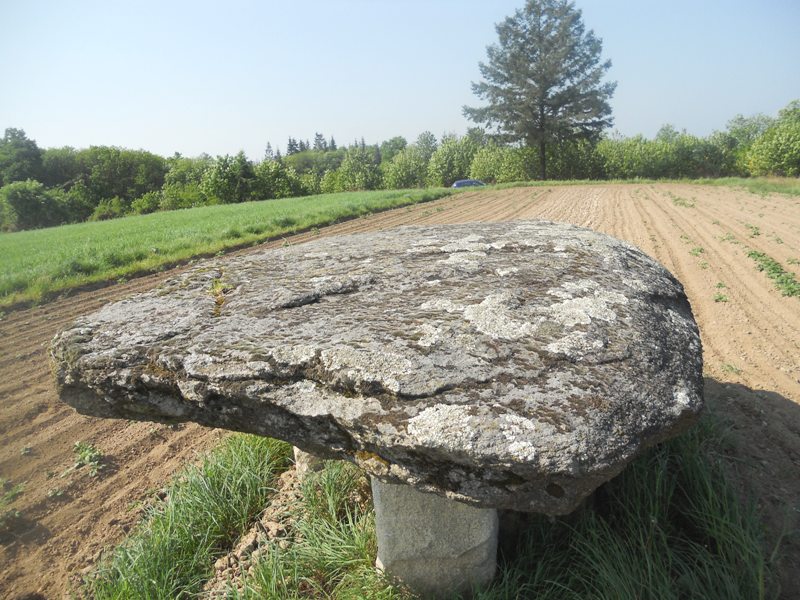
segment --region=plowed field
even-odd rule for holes
[[[800,527],[800,297],[784,297],[747,254],[750,249],[766,253],[788,269],[800,274],[800,200],[776,195],[762,196],[721,187],[670,184],[642,185],[633,184],[510,189],[501,191],[470,192],[428,203],[365,217],[288,239],[299,244],[315,237],[384,229],[402,225],[526,219],[549,219],[589,227],[631,242],[666,266],[684,284],[700,327],[704,348],[707,401],[712,409],[729,421],[736,455],[731,467],[743,490],[757,500],[764,510],[769,542],[774,544],[781,532]],[[153,287],[176,270],[56,300],[39,307],[9,313],[0,322],[0,477],[26,485],[11,506],[20,513],[0,542],[0,598],[62,598],[77,585],[81,571],[91,567],[103,549],[120,541],[140,515],[141,505],[164,485],[175,471],[218,440],[223,433],[191,425],[176,427],[85,418],[57,401],[46,352],[51,337],[70,320],[112,301]],[[800,598],[800,542],[792,536],[784,541],[782,578],[784,598]],[[106,459],[100,475],[92,478],[84,468],[66,472],[74,463],[73,444],[78,440],[96,445]]]

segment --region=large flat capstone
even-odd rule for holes
[[[383,482],[405,484],[479,507],[558,514],[570,513],[596,487],[617,474],[642,449],[675,434],[694,421],[702,406],[702,357],[698,331],[681,285],[658,263],[628,244],[586,229],[547,221],[403,228],[318,241],[244,256],[207,261],[150,292],[113,304],[79,320],[53,340],[52,353],[61,397],[84,414],[166,422],[186,421],[281,438],[315,455],[352,460]]]

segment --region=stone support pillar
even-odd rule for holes
[[[372,477],[372,487],[375,510],[378,545],[377,567],[400,580],[425,597],[451,596],[453,592],[468,593],[472,588],[489,583],[495,574],[498,536],[498,516],[496,510],[475,508],[434,494],[421,492],[408,485],[387,484]]]

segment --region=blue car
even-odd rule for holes
[[[451,187],[453,188],[457,188],[475,186],[485,186],[486,184],[480,180],[474,179],[464,179],[462,180],[458,180],[453,183]]]

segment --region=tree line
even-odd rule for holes
[[[774,118],[763,115],[734,117],[725,129],[702,139],[665,124],[653,139],[604,134],[613,124],[609,102],[617,83],[603,80],[612,63],[602,59],[602,41],[583,25],[581,11],[570,0],[527,0],[524,7],[497,25],[498,42],[487,48],[487,62],[479,64],[483,80],[473,84],[473,92],[487,104],[463,109],[464,115],[478,125],[461,137],[446,134],[440,139],[425,131],[412,143],[399,136],[371,146],[362,139],[344,147],[316,132],[313,142],[289,137],[284,156],[267,144],[264,159],[253,162],[242,151],[235,155],[164,158],[146,151],[100,146],[75,151],[72,147],[41,149],[19,129],[7,129],[0,143],[0,230],[10,231],[198,206],[346,191],[446,186],[459,179],[476,178],[491,183],[545,179],[689,178],[761,175],[800,176],[800,100],[793,101]]]
[[[426,131],[410,143],[401,135],[371,146],[362,140],[343,147],[317,133],[313,144],[300,144],[292,137],[285,156],[269,147],[263,160],[251,161],[242,151],[235,155],[187,157],[176,154],[168,159],[147,151],[105,146],[76,149],[70,147],[41,149],[23,130],[8,128],[0,142],[0,230],[12,231],[199,206],[346,191],[449,186],[454,180],[472,177],[490,183],[534,180],[540,175],[541,148],[510,142],[474,127],[463,136],[448,134],[438,137]],[[597,140],[567,140],[545,146],[549,179],[690,178],[763,175],[800,176],[800,101],[792,101],[775,118],[762,115],[733,117],[725,129],[700,138],[665,124],[654,137],[608,135]]]

